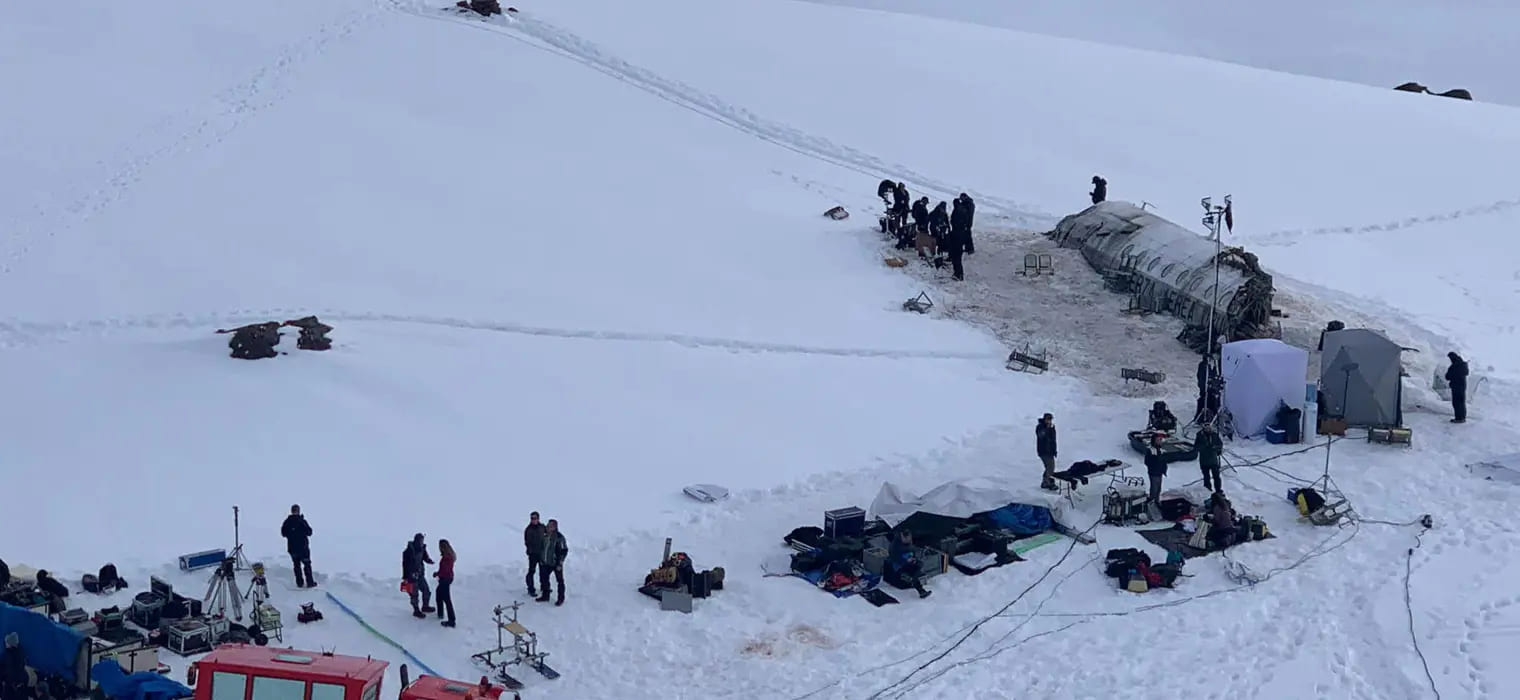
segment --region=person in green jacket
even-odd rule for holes
[[[1220,472],[1220,460],[1223,449],[1223,442],[1215,427],[1210,423],[1204,423],[1201,428],[1194,442],[1198,453],[1199,464],[1205,486],[1210,492],[1223,491],[1222,479]]]
[[[565,537],[559,530],[557,520],[549,519],[543,537],[542,553],[540,558],[539,581],[541,585],[540,595],[536,600],[540,602],[547,602],[554,591],[550,588],[551,571],[558,586],[556,605],[562,605],[564,601],[565,589],[563,573],[563,565],[569,551]]]

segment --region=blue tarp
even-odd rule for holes
[[[1011,504],[988,512],[983,515],[998,527],[1022,535],[1031,535],[1051,530],[1053,521],[1049,508],[1023,504]]]
[[[44,615],[0,602],[0,639],[13,632],[17,634],[27,659],[27,664],[43,674],[56,674],[70,681],[77,681],[76,668],[80,653],[87,653],[87,640],[83,635],[69,627],[53,621]]]
[[[115,700],[175,700],[193,695],[193,690],[186,686],[173,680],[153,672],[139,672],[127,675],[115,659],[105,659],[91,668],[91,676],[106,696]]]

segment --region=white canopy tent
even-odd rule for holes
[[[1230,411],[1237,436],[1250,437],[1261,435],[1271,423],[1281,403],[1293,408],[1302,408],[1308,371],[1308,352],[1275,339],[1249,339],[1226,344],[1221,347],[1221,375],[1225,381],[1223,404]]]
[[[1009,480],[996,477],[974,477],[946,482],[921,495],[916,495],[890,482],[884,483],[869,510],[870,516],[881,519],[894,528],[915,513],[921,512],[957,518],[967,518],[975,514],[997,509],[1010,504],[1022,504],[1043,507],[1050,511],[1053,521],[1063,522],[1063,506],[1066,502],[1055,493],[1015,485]]]

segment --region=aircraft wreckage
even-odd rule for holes
[[[1130,295],[1130,311],[1168,314],[1183,319],[1188,325],[1177,338],[1199,353],[1207,348],[1211,306],[1214,312],[1214,328],[1227,341],[1281,336],[1280,326],[1272,321],[1273,279],[1260,266],[1256,256],[1238,247],[1224,246],[1219,256],[1217,308],[1215,304],[1215,242],[1129,202],[1105,201],[1062,219],[1048,235],[1063,248],[1079,249],[1087,262],[1104,277],[1108,289]]]

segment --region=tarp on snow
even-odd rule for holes
[[[78,632],[41,614],[0,602],[0,640],[11,633],[17,633],[28,664],[42,674],[57,674],[70,681],[77,681],[84,669],[80,668],[81,657],[86,662],[89,657],[89,644],[87,638]]]
[[[172,700],[193,696],[193,690],[182,684],[153,672],[139,672],[128,675],[114,658],[103,660],[91,668],[91,676],[105,695],[113,700]]]
[[[1505,482],[1520,485],[1520,452],[1482,460],[1466,465],[1471,473],[1484,479]]]
[[[1054,493],[1032,488],[1017,486],[1008,480],[994,477],[974,477],[946,482],[918,496],[889,481],[883,484],[869,510],[871,517],[879,518],[894,528],[918,512],[954,518],[967,519],[977,514],[998,510],[1010,505],[1034,506],[1045,509],[1053,520],[1059,521],[1062,513],[1061,506],[1064,502]]]

